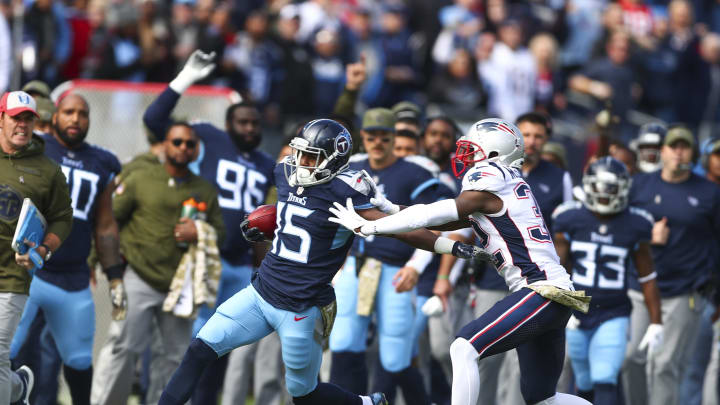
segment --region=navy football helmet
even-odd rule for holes
[[[285,161],[285,175],[291,187],[300,186],[311,186],[328,182],[348,167],[350,155],[352,151],[352,139],[347,129],[335,121],[328,119],[317,119],[306,124],[298,136],[292,139],[289,145],[292,149],[292,153]]]
[[[662,165],[660,157],[660,149],[668,128],[665,124],[658,122],[651,122],[641,126],[636,139],[631,144],[631,149],[637,153],[638,167],[642,172],[647,173],[656,171],[660,169]]]
[[[601,214],[612,214],[621,212],[628,206],[628,197],[631,184],[631,179],[628,171],[624,164],[617,160],[611,157],[602,157],[590,165],[587,169],[582,180],[585,197],[583,203],[591,211]]]

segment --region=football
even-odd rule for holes
[[[248,228],[256,227],[263,233],[268,240],[273,240],[276,227],[276,205],[261,205],[248,215]]]

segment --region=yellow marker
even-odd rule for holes
[[[694,296],[691,295],[689,298],[689,306],[691,310],[694,310],[695,304]]]

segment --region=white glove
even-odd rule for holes
[[[396,213],[400,211],[400,207],[388,200],[382,192],[378,189],[376,184],[370,175],[363,169],[361,173],[366,180],[366,181],[371,188],[374,196],[370,199],[370,203],[377,207],[381,212],[391,215]]]
[[[647,347],[648,353],[648,357],[650,356],[658,350],[659,350],[663,343],[663,337],[664,333],[662,324],[650,324],[647,329],[638,347],[639,350],[645,350]]]
[[[179,94],[181,94],[189,88],[193,84],[198,81],[202,80],[208,76],[216,66],[216,65],[213,61],[216,55],[214,51],[209,54],[206,54],[199,50],[195,50],[190,56],[183,68],[173,81],[170,82],[169,87]]]
[[[566,327],[566,329],[570,330],[574,330],[578,328],[580,324],[580,321],[573,315],[572,314],[568,321]]]
[[[348,198],[345,206],[336,202],[333,203],[334,207],[329,208],[329,211],[336,217],[330,217],[328,221],[339,224],[355,233],[355,234],[364,238],[370,235],[360,232],[360,228],[370,222],[366,220],[358,215],[355,211],[351,198]]]
[[[443,310],[443,304],[441,299],[437,295],[433,295],[432,297],[427,300],[421,309],[424,314],[429,317],[433,317],[441,315],[444,311]]]

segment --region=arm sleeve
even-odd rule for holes
[[[563,202],[573,201],[573,194],[572,190],[573,186],[572,181],[570,174],[566,171],[563,176]]]
[[[52,181],[49,198],[50,203],[47,212],[43,212],[48,224],[47,233],[52,233],[58,236],[61,241],[64,241],[71,231],[73,214],[67,182],[59,166],[58,166]]]
[[[167,87],[148,107],[143,116],[143,122],[159,141],[163,141],[165,136],[165,131],[171,123],[171,113],[181,96],[169,87]]]
[[[217,197],[217,194],[215,194],[209,204],[208,214],[208,218],[209,222],[214,228],[217,234],[217,242],[218,246],[222,246],[224,242],[225,236],[225,225],[222,216]]]
[[[393,215],[387,216],[374,221],[370,221],[362,227],[363,233],[369,234],[392,234],[405,233],[417,229],[426,227],[442,225],[459,219],[456,203],[454,199],[443,200],[430,204],[419,204],[411,206]],[[372,230],[368,233],[365,230]]]

